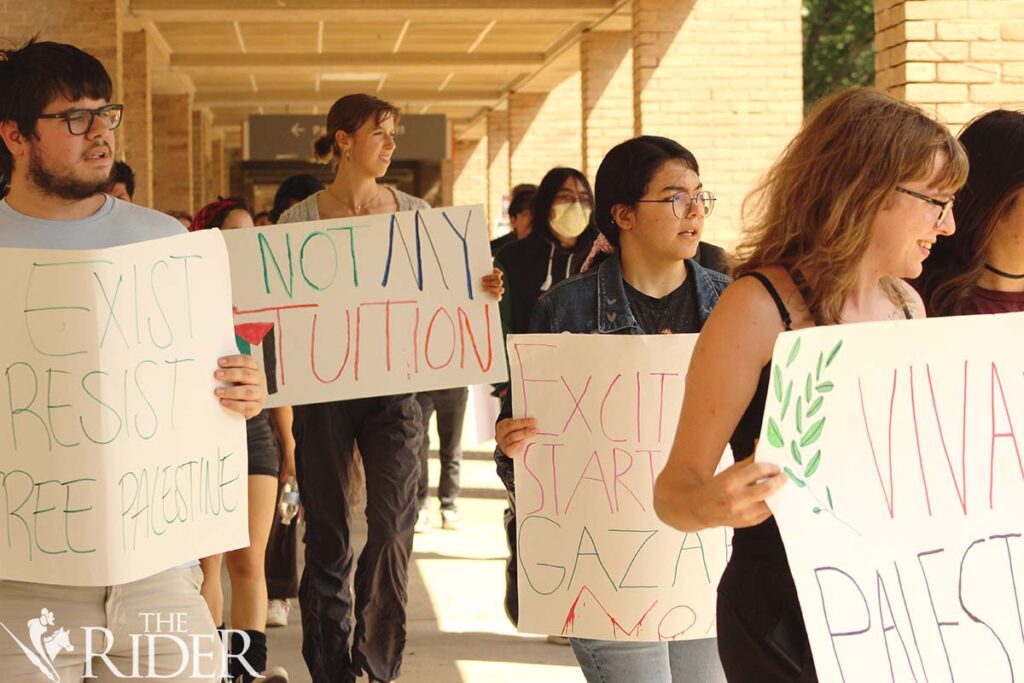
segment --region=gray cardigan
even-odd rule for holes
[[[319,191],[286,210],[281,216],[278,223],[289,223],[320,220],[317,199]],[[387,188],[393,193],[397,201],[399,211],[418,210],[424,210],[432,207],[424,200],[405,193],[397,189]]]

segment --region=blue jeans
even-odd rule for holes
[[[726,679],[719,658],[716,639],[689,640],[666,642],[649,642],[617,641],[571,638],[570,642],[574,653],[588,683],[724,683]]]

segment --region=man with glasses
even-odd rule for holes
[[[31,41],[18,49],[0,50],[0,177],[9,180],[9,193],[0,203],[0,248],[69,249],[105,248],[185,233],[180,223],[170,216],[114,199],[103,193],[110,187],[114,148],[114,131],[122,121],[123,105],[109,103],[113,87],[109,76],[98,60],[72,45]],[[84,674],[85,632],[81,627],[106,627],[115,635],[106,656],[121,673],[132,672],[132,634],[147,633],[146,614],[183,614],[189,636],[205,636],[203,643],[215,642],[215,627],[199,588],[203,577],[197,563],[170,569],[131,583],[117,586],[71,586],[0,580],[0,622],[14,627],[47,607],[69,631],[72,651],[61,653],[55,671],[61,681],[81,681]],[[226,386],[220,402],[210,397],[210,410],[221,410],[221,404],[248,417],[258,414],[266,398],[265,379],[249,357],[237,355],[220,359]],[[0,636],[0,668],[4,680],[37,680],[39,671],[12,639]],[[184,654],[174,639],[156,640],[150,653],[147,638],[139,640],[142,667],[152,660],[161,674],[179,669]],[[182,674],[162,676],[164,680],[194,680],[190,666]],[[106,667],[99,661],[93,661],[97,674]],[[4,471],[4,452],[0,449],[0,471]],[[103,643],[92,643],[93,649],[102,651]]]

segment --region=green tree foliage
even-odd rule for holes
[[[874,0],[803,0],[803,75],[805,107],[809,107],[822,97],[841,88],[864,85],[873,85],[875,80],[874,51]]]

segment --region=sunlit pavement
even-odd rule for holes
[[[458,502],[462,530],[454,531],[441,530],[436,498],[430,500],[431,529],[416,536],[409,584],[408,627],[409,638],[400,680],[429,683],[467,682],[478,683],[578,683],[584,680],[569,647],[549,644],[542,636],[518,635],[506,618],[502,607],[505,545],[501,522],[506,500],[489,454],[467,454],[462,466],[463,495]],[[288,627],[268,629],[270,663],[285,666],[293,683],[306,683],[311,680],[301,657],[301,629],[297,601],[294,602]],[[432,453],[430,476],[431,486],[436,486],[438,471],[437,455]],[[360,519],[354,527],[359,546],[365,541],[365,522]]]

